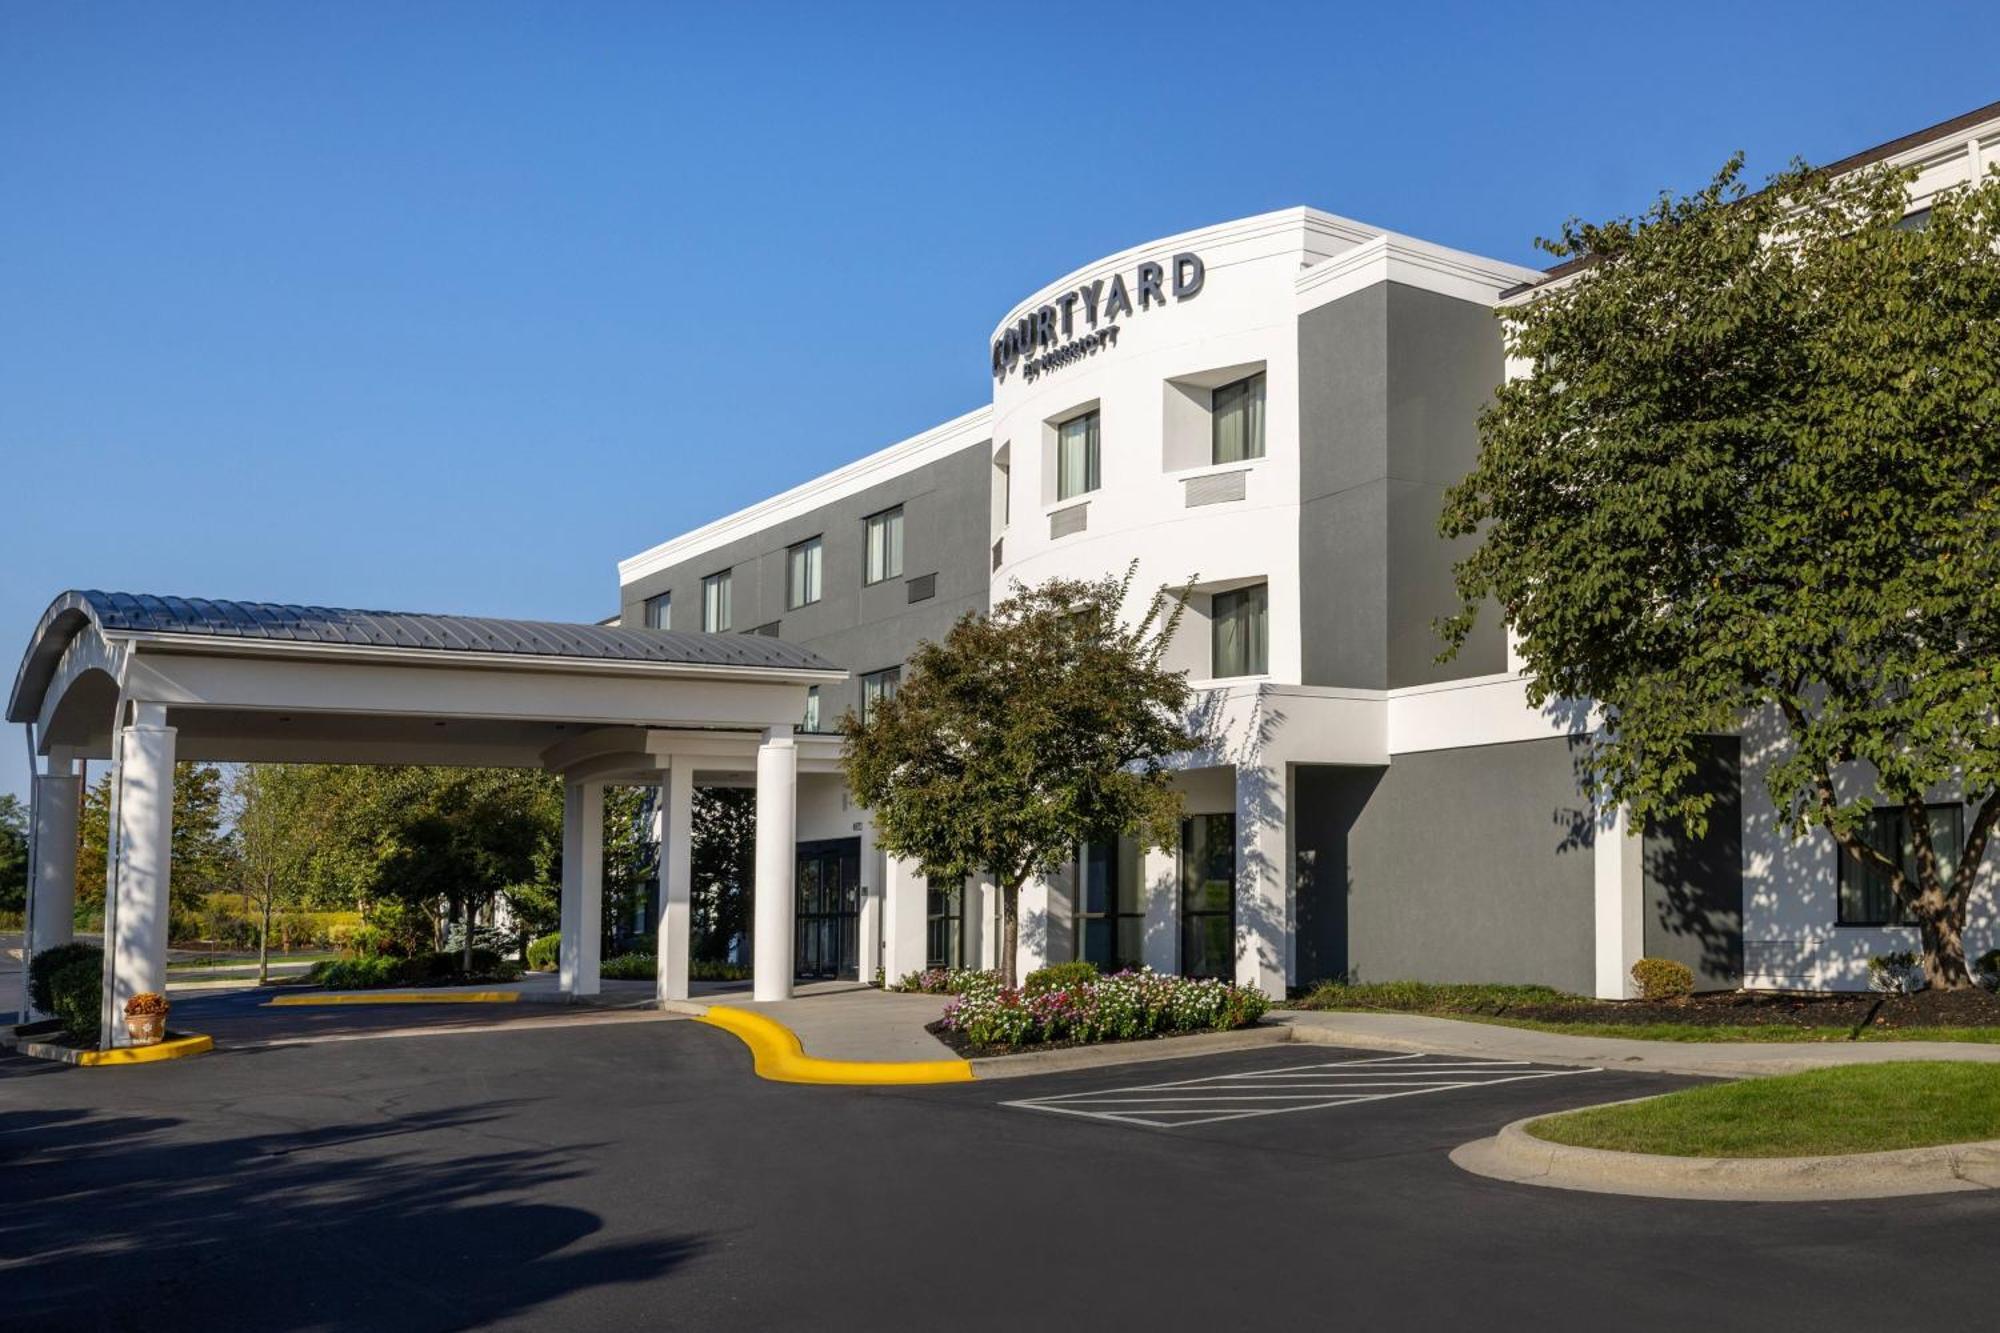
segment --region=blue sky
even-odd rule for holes
[[[12,4],[0,12],[0,640],[10,664],[48,598],[66,586],[587,620],[615,610],[617,558],[980,404],[988,395],[986,332],[1017,297],[1091,257],[1192,226],[1299,203],[1521,263],[1566,216],[1634,211],[1661,189],[1695,187],[1739,147],[1760,176],[1795,154],[1826,161],[2000,98],[1985,5],[1679,4],[1670,6],[966,5],[371,4]],[[18,742],[0,758],[0,789],[21,786]]]

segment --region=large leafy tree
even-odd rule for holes
[[[326,834],[330,808],[315,797],[320,793],[315,770],[306,766],[255,764],[237,766],[230,778],[228,804],[236,852],[234,864],[239,887],[257,914],[259,982],[268,981],[268,946],[273,917],[278,911],[310,900],[315,858],[330,845]]]
[[[690,847],[692,940],[691,956],[701,961],[727,961],[732,940],[749,938],[755,840],[755,792],[751,788],[696,788],[693,794]]]
[[[233,847],[225,821],[223,776],[220,769],[210,764],[180,763],[175,766],[173,822],[169,876],[170,910],[188,921],[199,914],[211,893],[234,887]],[[111,773],[107,771],[83,793],[79,817],[75,907],[76,924],[95,929],[102,924],[107,883]]]
[[[940,643],[925,643],[912,655],[899,693],[872,708],[865,724],[850,713],[843,721],[845,776],[874,820],[878,844],[891,855],[917,861],[929,875],[953,881],[983,871],[998,887],[1001,904],[1000,970],[1007,985],[1014,982],[1020,888],[1031,876],[1055,871],[1083,841],[1137,834],[1151,846],[1171,846],[1178,837],[1180,798],[1170,785],[1167,760],[1199,743],[1184,721],[1190,694],[1184,673],[1166,669],[1162,655],[1180,621],[1185,599],[1156,595],[1134,624],[1120,620],[1137,565],[1121,579],[1057,580],[1015,589],[989,613],[964,615]]]
[[[1850,860],[1881,875],[1921,936],[1926,974],[1940,988],[1970,985],[1961,941],[1968,899],[2000,809],[2000,176],[1936,199],[1926,219],[1904,221],[1909,175],[1884,167],[1835,177],[1798,166],[1751,194],[1734,161],[1695,196],[1663,199],[1641,218],[1568,226],[1551,251],[1585,260],[1574,277],[1508,311],[1510,353],[1532,365],[1483,414],[1480,463],[1450,494],[1440,531],[1481,541],[1456,572],[1466,609],[1447,628],[1461,641],[1480,603],[1494,599],[1518,636],[1533,700],[1590,699],[1602,710],[1587,759],[1593,781],[1640,817],[1704,821],[1712,798],[1688,785],[1701,737],[1774,718],[1784,741],[1763,772],[1772,800],[1793,837],[1823,826]],[[1962,846],[1938,846],[1925,800],[1953,787],[1969,808]],[[1911,845],[1883,845],[1878,802],[1902,809]]]

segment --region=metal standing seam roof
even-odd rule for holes
[[[843,670],[800,645],[753,634],[714,634],[566,623],[73,590],[59,595],[42,616],[16,679],[9,718],[18,721],[27,693],[45,684],[62,650],[87,622],[104,634],[185,635],[289,643],[546,658],[801,671]]]

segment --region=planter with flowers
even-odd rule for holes
[[[147,1046],[156,1044],[164,1038],[169,1003],[165,995],[155,992],[145,992],[134,995],[125,1004],[126,1029],[134,1046]]]

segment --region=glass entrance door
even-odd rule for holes
[[[1180,862],[1181,974],[1194,977],[1234,978],[1234,911],[1236,864],[1236,833],[1234,813],[1191,816],[1183,820]]]
[[[796,878],[795,975],[810,979],[858,979],[860,875],[860,839],[852,838],[799,843]]]
[[[1136,838],[1126,837],[1112,841],[1088,843],[1081,848],[1078,864],[1079,877],[1076,919],[1076,958],[1095,964],[1102,974],[1140,968],[1143,960],[1144,911],[1141,848]]]

